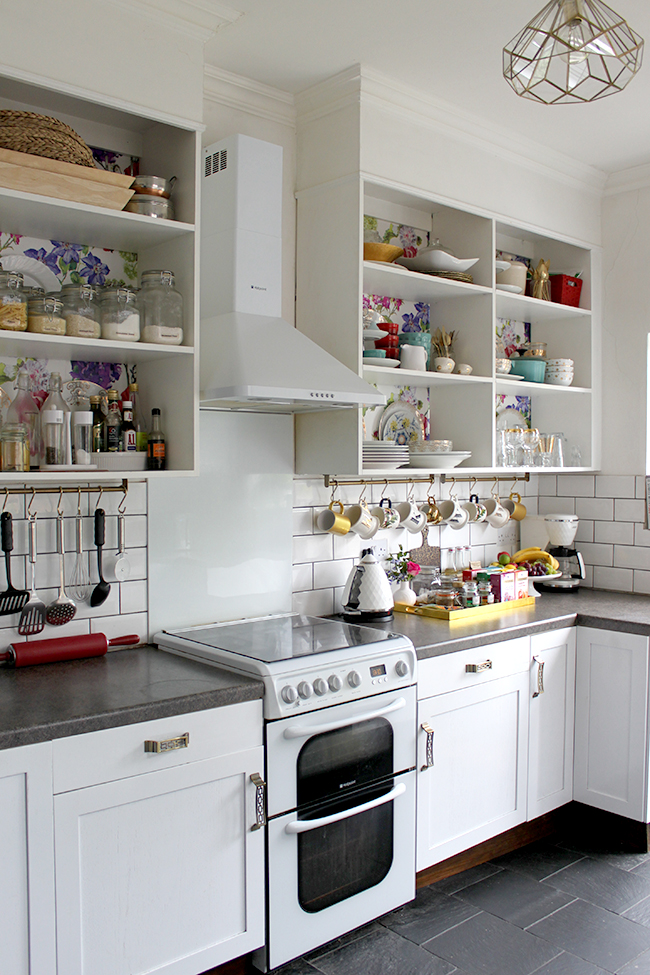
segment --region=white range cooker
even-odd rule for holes
[[[157,633],[154,641],[163,649],[263,679],[266,755],[267,909],[266,945],[254,955],[255,966],[266,972],[413,899],[415,892],[416,653],[411,642],[400,634],[335,620],[292,614]]]

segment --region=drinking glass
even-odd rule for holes
[[[539,430],[535,428],[531,428],[523,431],[523,441],[522,445],[524,466],[533,467],[535,463],[535,450],[539,447],[540,435]]]

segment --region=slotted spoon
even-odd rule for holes
[[[44,629],[46,617],[46,606],[38,596],[35,585],[35,570],[37,550],[36,531],[36,514],[30,514],[28,535],[29,539],[29,562],[31,566],[31,587],[29,599],[22,610],[18,628],[18,632],[22,635],[32,635],[40,632]]]
[[[75,616],[77,607],[73,600],[66,595],[64,581],[64,539],[63,510],[57,510],[57,550],[60,562],[60,587],[58,597],[48,607],[46,613],[46,620],[51,625],[62,625],[67,623]]]
[[[2,549],[5,556],[5,560],[7,583],[7,588],[4,592],[0,592],[0,615],[10,615],[21,610],[29,598],[29,593],[25,590],[18,590],[12,585],[10,563],[11,558],[10,554],[13,549],[13,526],[11,513],[3,511],[0,517],[0,530]]]

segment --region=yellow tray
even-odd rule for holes
[[[414,606],[398,602],[394,606],[394,611],[403,613],[422,616],[450,621],[463,620],[492,615],[498,615],[510,611],[533,605],[536,601],[535,597],[529,596],[521,599],[484,605],[476,607],[448,609],[439,606],[429,605]]]

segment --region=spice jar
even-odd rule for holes
[[[91,464],[92,459],[91,455],[93,447],[93,425],[94,415],[92,411],[77,411],[73,413],[74,435],[73,443],[74,447],[74,465],[87,465]]]
[[[105,290],[101,299],[101,337],[105,339],[126,342],[137,342],[140,337],[140,315],[137,303],[137,295],[135,291],[127,288],[119,288]]]
[[[63,316],[63,302],[59,299],[49,295],[44,297],[33,297],[28,300],[28,331],[32,333],[66,335],[66,322]]]
[[[98,293],[97,289],[87,284],[81,285],[65,285],[61,290],[60,296],[63,303],[63,315],[66,321],[67,335],[71,336],[96,339],[101,336],[100,311]]]
[[[23,423],[6,423],[0,432],[0,459],[2,471],[17,471],[21,472],[29,470],[29,433],[27,425]]]
[[[177,345],[183,342],[183,297],[176,288],[174,274],[170,271],[151,270],[143,272],[141,279],[141,289],[139,298],[142,317],[142,327],[141,342]]]
[[[27,330],[27,300],[23,288],[23,276],[20,272],[6,271],[0,271],[0,328],[8,330],[23,331]]]
[[[64,415],[62,410],[46,410],[41,413],[41,424],[44,447],[44,460],[46,466],[63,465],[65,461],[63,430]]]

